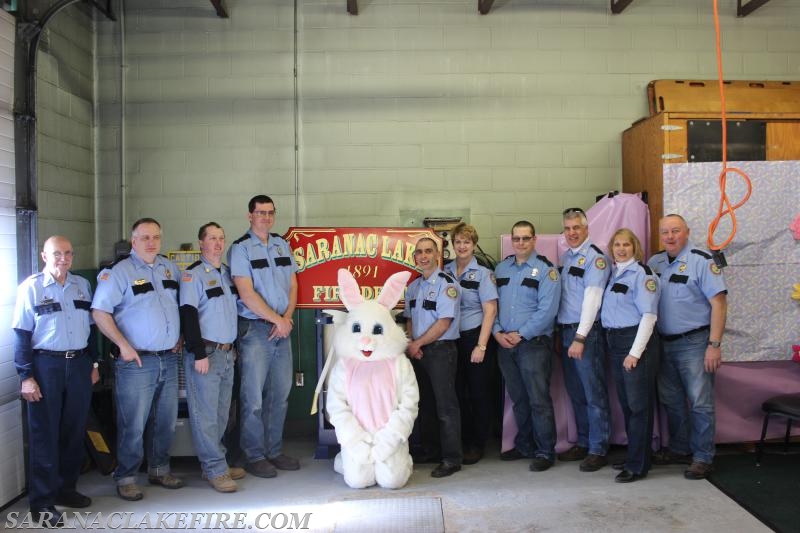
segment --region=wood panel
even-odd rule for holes
[[[754,81],[739,80],[725,82],[726,113],[800,113],[800,82],[780,81]],[[647,92],[651,116],[661,112],[721,113],[721,108],[718,82],[714,80],[655,80],[648,84]]]
[[[800,160],[800,122],[767,122],[767,160]]]

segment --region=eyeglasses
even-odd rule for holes
[[[257,210],[252,212],[253,215],[261,217],[273,216],[276,214],[276,210],[268,210],[270,211],[262,210]]]
[[[511,241],[515,243],[524,242],[528,242],[530,241],[535,237],[531,236],[511,236]]]
[[[562,213],[563,216],[565,216],[572,213],[577,213],[581,214],[585,216],[585,214],[584,210],[579,207],[572,207],[565,209]]]
[[[54,258],[59,260],[63,258],[65,258],[69,259],[73,257],[73,252],[71,251],[64,252],[64,253],[56,251],[57,252],[51,252],[50,255]]]

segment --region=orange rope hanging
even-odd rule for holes
[[[752,184],[748,175],[740,169],[727,166],[727,128],[725,95],[723,75],[720,30],[718,8],[718,0],[714,0],[713,2],[719,89],[720,89],[722,134],[722,170],[719,177],[720,199],[717,215],[709,225],[707,243],[711,250],[722,250],[731,243],[737,231],[737,223],[736,216],[734,211],[746,203],[752,192]],[[744,180],[746,187],[746,193],[741,201],[732,205],[726,191],[728,172],[736,173]],[[732,227],[729,236],[720,244],[715,244],[714,238],[718,225],[726,215],[730,217]]]

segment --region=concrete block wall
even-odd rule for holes
[[[96,267],[95,246],[94,82],[94,31],[92,19],[83,7],[71,6],[58,13],[44,31],[37,56],[37,110],[39,242],[54,234],[64,234],[72,240],[75,253],[74,268],[79,269]]]
[[[115,24],[98,23],[99,130],[119,131],[121,71],[126,75],[126,148],[128,223],[141,216],[154,216],[164,223],[166,249],[194,239],[197,226],[213,218],[225,226],[230,241],[245,229],[245,202],[254,193],[265,192],[275,197],[279,212],[276,231],[292,225],[407,225],[401,213],[422,212],[435,217],[466,211],[481,234],[486,251],[498,255],[498,237],[520,218],[531,219],[540,233],[558,232],[564,207],[592,205],[595,195],[621,187],[621,132],[647,113],[645,89],[649,80],[667,78],[714,78],[716,74],[711,3],[670,0],[637,0],[621,15],[611,15],[607,0],[561,2],[528,0],[499,2],[488,16],[478,15],[474,0],[362,0],[359,16],[347,15],[344,0],[298,0],[298,174],[294,170],[293,3],[240,0],[230,4],[230,19],[217,19],[209,3],[126,0],[126,66],[121,69]],[[735,79],[799,79],[800,63],[800,4],[774,1],[744,19],[735,18],[735,0],[720,1],[726,78]],[[118,135],[100,135],[98,150],[98,221],[113,220],[119,189]]]

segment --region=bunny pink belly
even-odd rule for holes
[[[383,427],[387,423],[392,412],[396,406],[396,395],[395,362],[391,360],[365,361],[355,361],[349,360],[345,362],[348,371],[347,398],[354,415],[364,429],[372,433]]]

